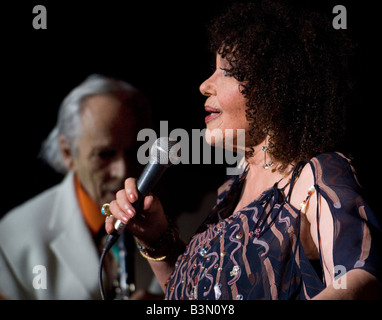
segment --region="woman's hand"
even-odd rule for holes
[[[107,217],[105,228],[108,233],[112,233],[114,229],[114,225],[117,220],[119,220],[126,225],[126,229],[143,245],[148,245],[156,241],[162,234],[167,229],[168,223],[167,219],[164,213],[163,208],[158,198],[151,194],[144,198],[142,208],[137,211],[132,204],[138,200],[138,192],[136,184],[136,179],[130,178],[125,181],[125,188],[117,192],[116,199],[110,203],[110,209],[112,216]]]

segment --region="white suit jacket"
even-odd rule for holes
[[[9,212],[0,222],[0,294],[10,299],[100,299],[98,283],[98,272],[99,254],[90,232],[84,221],[75,192],[73,174],[68,174],[61,184],[49,189]]]

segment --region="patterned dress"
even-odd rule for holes
[[[290,195],[293,189],[293,184],[303,166],[301,164],[295,167],[290,183],[290,191],[285,196],[284,189],[279,189],[276,182],[273,188],[264,192],[260,198],[255,200],[240,211],[232,214],[237,204],[246,174],[230,177],[219,190],[217,203],[211,213],[191,240],[184,253],[178,257],[174,270],[167,283],[166,299],[207,299],[211,300],[246,299],[310,299],[325,288],[325,284],[305,254],[299,237],[301,209],[297,209],[290,204]],[[348,271],[355,268],[365,269],[380,279],[381,265],[381,257],[376,249],[381,237],[381,229],[375,216],[360,195],[360,189],[349,161],[338,153],[326,153],[313,158],[309,163],[313,171],[315,181],[314,190],[327,201],[333,218],[333,265],[341,265]],[[319,219],[319,209],[317,205],[317,219]]]

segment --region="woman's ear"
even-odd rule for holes
[[[67,140],[63,135],[59,135],[58,140],[59,138],[59,144],[60,148],[64,161],[66,168],[70,171],[73,169],[74,165],[74,160],[71,148]]]

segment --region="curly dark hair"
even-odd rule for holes
[[[352,86],[348,63],[354,48],[353,43],[346,34],[346,30],[337,30],[333,28],[331,19],[334,15],[329,11],[325,16],[317,10],[313,10],[302,2],[281,0],[260,0],[249,3],[236,3],[223,14],[212,22],[209,28],[211,48],[214,53],[220,54],[230,62],[230,72],[244,87],[243,93],[247,100],[247,118],[250,123],[250,136],[252,149],[247,156],[252,155],[255,147],[269,135],[269,151],[275,160],[280,161],[282,170],[291,164],[301,161],[307,162],[314,156],[321,153],[335,150],[344,135],[345,127],[345,112]]]

